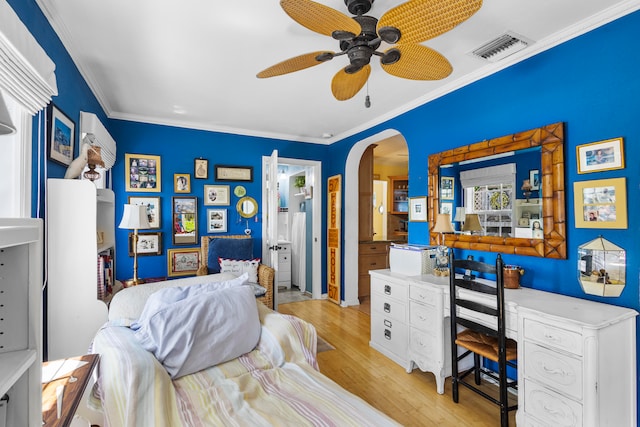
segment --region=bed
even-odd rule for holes
[[[275,312],[256,299],[251,292],[251,302],[245,304],[246,310],[254,310],[259,321],[257,343],[253,349],[235,358],[173,379],[165,365],[142,346],[136,335],[142,329],[134,330],[143,320],[153,299],[172,288],[176,292],[188,292],[199,287],[238,280],[232,272],[153,283],[125,289],[115,295],[110,306],[109,320],[94,337],[91,351],[100,354],[96,383],[92,393],[92,407],[103,412],[105,426],[131,427],[148,426],[317,426],[398,426],[396,422],[347,391],[319,372],[316,357],[317,335],[312,325],[296,317]],[[223,292],[239,292],[247,287],[235,286]],[[216,290],[206,294],[219,299],[222,291]],[[202,296],[182,301],[203,300]],[[233,325],[244,322],[233,318]],[[182,309],[181,313],[198,311]],[[205,307],[218,307],[207,302]],[[213,308],[212,313],[224,311]],[[206,350],[195,354],[209,354]]]

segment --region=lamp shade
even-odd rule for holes
[[[12,122],[7,108],[1,93],[0,94],[0,135],[9,135],[15,133],[16,129]]]
[[[436,222],[432,231],[439,233],[454,233],[455,231],[452,226],[450,214],[447,213],[443,214],[437,214]]]
[[[454,219],[453,221],[458,222],[463,222],[465,219],[465,208],[463,207],[456,207]]]
[[[480,223],[478,214],[466,214],[465,216],[465,220],[464,225],[462,229],[462,231],[481,231],[482,229],[481,223]]]
[[[124,211],[122,219],[118,227],[120,228],[137,230],[138,229],[147,229],[151,227],[148,221],[147,211],[146,206],[138,205],[124,204]]]

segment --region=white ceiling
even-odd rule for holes
[[[256,73],[269,66],[294,56],[319,50],[339,51],[337,41],[304,28],[287,16],[276,0],[134,0],[36,0],[54,28],[109,117],[120,119],[306,142],[330,143],[363,130],[510,65],[640,8],[640,0],[487,0],[476,14],[453,30],[423,44],[439,51],[451,62],[454,72],[442,81],[411,81],[387,75],[374,57],[368,86],[372,107],[364,108],[366,87],[351,100],[338,102],[331,94],[330,85],[333,75],[348,63],[344,56],[308,69],[270,79],[256,79]],[[495,64],[470,56],[469,52],[507,31],[512,31],[534,41],[528,48]],[[378,17],[402,1],[376,0],[369,15]],[[317,0],[322,3],[348,15],[344,0]]]

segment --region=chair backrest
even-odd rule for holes
[[[450,312],[452,325],[460,325],[480,333],[498,338],[503,349],[505,341],[504,291],[503,270],[503,261],[499,253],[495,265],[469,259],[465,260],[456,260],[451,250],[449,256],[450,274]],[[485,280],[477,278],[476,274],[489,275]],[[495,284],[491,282],[495,279]]]

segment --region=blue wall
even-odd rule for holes
[[[421,196],[427,193],[427,157],[432,153],[557,122],[565,122],[565,157],[568,260],[554,260],[517,256],[505,256],[506,263],[520,265],[528,271],[521,280],[524,286],[640,309],[638,281],[640,275],[639,246],[640,219],[631,213],[640,205],[640,175],[633,159],[640,158],[640,123],[638,115],[640,56],[631,47],[631,41],[640,40],[640,12],[636,12],[393,119],[327,147],[112,120],[107,119],[55,34],[33,0],[7,0],[56,63],[59,94],[53,101],[77,123],[80,110],[95,112],[103,120],[119,145],[119,160],[114,169],[114,187],[118,207],[125,203],[128,195],[152,193],[124,193],[122,160],[125,152],[162,155],[163,184],[162,203],[165,244],[170,242],[170,204],[172,173],[192,171],[194,157],[208,158],[211,165],[218,163],[254,166],[255,181],[247,186],[248,193],[260,201],[261,156],[278,147],[281,156],[319,160],[323,162],[323,179],[336,174],[344,174],[344,166],[351,147],[357,142],[387,129],[398,129],[406,139],[409,151],[410,196]],[[626,176],[629,223],[626,230],[578,229],[574,227],[572,182]],[[584,294],[577,280],[577,246],[601,235],[627,250],[627,285],[619,298],[601,298]],[[576,146],[615,137],[624,137],[626,166],[623,170],[577,175]],[[145,276],[166,274],[166,256],[140,258],[140,268]],[[118,230],[118,277],[129,277],[131,261],[126,255],[126,232]],[[423,223],[409,223],[409,240],[413,243],[428,243],[428,226]],[[460,252],[459,256],[472,254],[479,260],[493,261],[496,255],[484,252]],[[50,163],[49,177],[61,177],[65,170]],[[203,181],[192,180],[193,194],[201,197]],[[200,233],[204,231],[204,212],[200,210]],[[231,220],[230,231],[235,233],[242,229]],[[117,208],[117,222],[122,212]],[[322,217],[324,230],[326,213]]]

